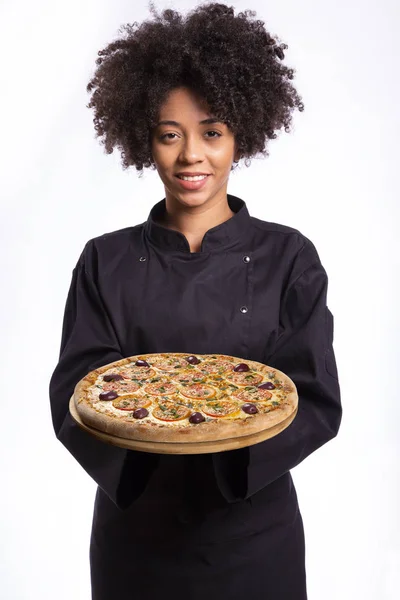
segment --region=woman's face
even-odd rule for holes
[[[202,123],[202,121],[214,117],[207,110],[205,103],[188,89],[181,86],[170,92],[159,113],[158,125],[153,129],[151,143],[153,159],[165,189],[167,204],[179,203],[187,207],[198,206],[206,204],[213,205],[222,200],[227,200],[227,185],[233,161],[239,159],[235,154],[235,141],[233,133],[226,124],[220,122]],[[199,189],[186,189],[176,175],[181,172],[204,173],[208,175]],[[174,121],[174,123],[161,123],[164,121]]]

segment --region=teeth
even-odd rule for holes
[[[184,180],[187,181],[199,181],[204,179],[208,176],[207,175],[203,175],[203,176],[190,177],[182,176],[178,176],[179,178]]]

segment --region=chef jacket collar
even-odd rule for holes
[[[228,203],[231,209],[235,214],[228,220],[208,230],[203,237],[201,248],[201,252],[206,252],[221,249],[234,243],[237,239],[248,231],[250,224],[250,216],[245,202],[241,199],[233,195],[227,194]],[[150,212],[145,225],[145,231],[148,238],[156,245],[167,250],[175,250],[190,253],[190,247],[186,238],[181,232],[167,228],[155,221],[162,219],[166,210],[166,198],[154,205]]]

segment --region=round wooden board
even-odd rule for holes
[[[218,452],[241,448],[253,445],[271,438],[278,434],[289,426],[292,422],[297,414],[298,406],[286,419],[270,428],[254,434],[212,442],[197,442],[193,443],[187,442],[184,443],[148,442],[118,437],[110,434],[105,433],[85,424],[81,419],[75,408],[74,397],[72,396],[70,400],[69,407],[71,415],[79,426],[99,440],[116,446],[128,449],[160,454],[197,454]]]

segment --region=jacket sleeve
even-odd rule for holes
[[[151,474],[157,464],[158,456],[147,453],[125,450],[99,441],[80,428],[71,417],[68,406],[76,384],[82,377],[95,368],[124,358],[110,318],[103,303],[89,267],[90,261],[86,260],[90,245],[88,241],[72,274],[72,279],[67,297],[63,321],[59,359],[50,380],[49,390],[51,411],[54,429],[57,437],[98,485],[119,508],[123,509],[129,506],[134,499],[142,493]]]
[[[288,287],[284,295],[281,311],[279,332],[274,349],[265,359],[265,363],[287,374],[294,382],[297,388],[299,399],[298,413],[290,426],[273,438],[246,448],[213,454],[213,458],[216,477],[221,491],[228,502],[235,502],[248,498],[296,466],[317,449],[337,435],[341,421],[342,412],[340,390],[333,346],[333,317],[326,304],[328,280],[327,274],[318,260],[303,271]]]

